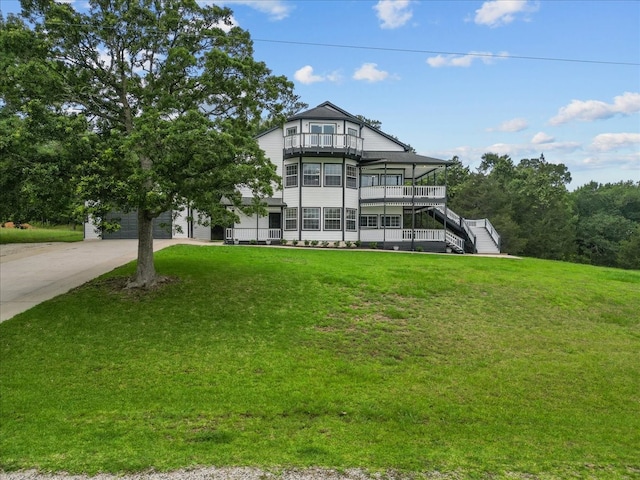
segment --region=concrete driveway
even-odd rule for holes
[[[137,255],[137,240],[90,240],[82,242],[66,243],[17,244],[0,245],[0,323],[44,301],[66,292],[104,273],[135,259]],[[155,251],[177,243],[192,243],[188,240],[154,240]]]

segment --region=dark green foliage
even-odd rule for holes
[[[592,182],[577,189],[572,195],[573,204],[577,218],[577,233],[578,259],[595,265],[618,266],[640,269],[640,261],[638,252],[640,225],[640,182],[634,183],[629,181],[603,185],[596,182]]]
[[[13,16],[0,30],[0,57],[8,72],[0,84],[0,93],[10,112],[28,116],[29,101],[37,100],[53,114],[69,116],[72,108],[88,120],[94,149],[87,159],[74,157],[78,192],[87,212],[100,221],[108,211],[138,211],[139,265],[134,285],[145,286],[154,282],[151,227],[153,219],[168,210],[176,210],[187,205],[208,215],[212,224],[227,224],[235,217],[220,202],[223,196],[243,211],[238,186],[243,186],[258,198],[271,194],[277,179],[274,165],[267,159],[254,138],[266,114],[275,124],[299,104],[286,77],[273,76],[265,64],[253,59],[253,45],[249,33],[232,25],[231,10],[209,3],[202,5],[191,0],[89,1],[84,14],[67,4],[44,0],[22,0],[24,23]],[[38,169],[31,173],[36,178],[43,173]],[[70,169],[61,168],[68,176]]]
[[[502,237],[502,249],[507,253],[553,259],[571,259],[574,249],[574,230],[568,192],[566,188],[571,178],[565,165],[547,163],[544,158],[536,159],[523,159],[516,166],[509,157],[486,153],[477,172],[472,174],[455,164],[453,169],[454,195],[450,205],[453,209],[467,218],[489,218]]]

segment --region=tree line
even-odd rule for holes
[[[520,160],[516,165],[509,156],[486,153],[482,158],[480,166],[473,172],[455,156],[447,172],[449,207],[465,218],[489,218],[502,238],[502,251],[510,254],[630,269],[640,269],[640,182],[626,181],[603,184],[593,181],[572,191],[566,189],[572,178],[566,165],[547,162],[544,157]]]

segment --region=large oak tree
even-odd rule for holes
[[[256,60],[249,33],[233,25],[230,10],[208,3],[203,7],[194,0],[89,0],[86,11],[78,11],[66,4],[45,0],[22,0],[22,19],[12,18],[2,22],[2,47],[7,75],[2,83],[3,106],[19,113],[32,101],[44,102],[57,112],[84,117],[91,127],[84,139],[96,153],[78,166],[78,190],[86,201],[87,211],[100,221],[108,211],[138,211],[138,258],[136,274],[129,285],[147,288],[157,281],[153,258],[153,219],[166,211],[189,206],[208,215],[212,222],[228,222],[230,213],[220,204],[223,196],[241,208],[238,187],[249,187],[257,197],[269,195],[277,181],[275,169],[259,148],[254,136],[263,116],[277,122],[300,105],[287,78],[273,75],[264,63]]]

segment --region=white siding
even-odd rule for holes
[[[186,208],[180,211],[174,212],[175,216],[173,220],[172,231],[172,238],[188,238],[189,228],[189,223],[187,219],[187,214],[188,210]]]
[[[211,241],[211,226],[205,226],[194,223],[193,230],[194,238],[200,240],[207,241]]]
[[[283,129],[276,129],[260,137],[258,141],[260,147],[271,161],[276,166],[278,175],[282,176],[282,165],[284,141],[283,136]]]
[[[399,145],[394,141],[382,135],[374,129],[365,126],[362,131],[362,136],[364,140],[364,149],[371,151],[404,151],[403,147]]]
[[[258,143],[260,147],[265,153],[266,157],[276,166],[276,172],[278,176],[282,177],[282,163],[284,142],[282,129],[276,129],[263,135],[258,138]],[[243,197],[251,197],[252,193],[250,189],[245,187],[240,187],[240,192]],[[274,184],[274,198],[281,198],[281,194],[277,192]]]
[[[87,220],[84,224],[84,239],[89,240],[100,239],[101,237],[99,236],[97,227],[92,216],[89,216]]]

